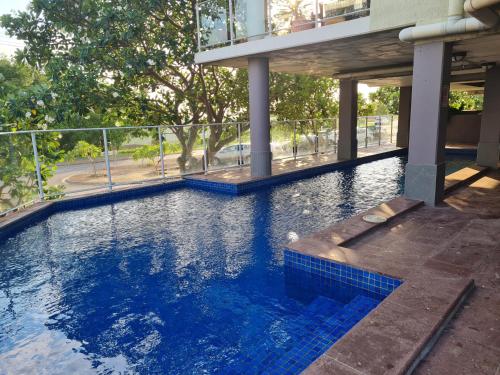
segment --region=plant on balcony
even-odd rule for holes
[[[310,14],[311,18],[309,21],[307,18],[307,14],[304,13],[308,0],[283,0],[278,3],[278,18],[288,25],[289,24],[292,32],[295,32],[309,29],[314,28],[314,20],[315,14]]]

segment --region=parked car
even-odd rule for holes
[[[214,157],[213,164],[217,166],[218,165],[230,165],[239,164],[240,152],[241,154],[243,163],[247,165],[250,161],[250,156],[251,152],[249,144],[242,144],[240,145],[233,145],[224,147],[219,151],[218,151]]]

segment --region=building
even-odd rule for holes
[[[497,29],[500,19],[500,0],[437,0],[206,0],[199,3],[197,11],[199,52],[195,58],[197,64],[212,64],[237,68],[248,67],[250,86],[250,104],[252,176],[270,176],[271,170],[269,99],[269,70],[291,73],[303,73],[333,77],[340,79],[340,101],[338,159],[352,159],[357,157],[356,123],[357,119],[357,82],[364,82],[374,85],[398,85],[401,91],[398,147],[409,147],[409,160],[406,171],[405,192],[407,197],[422,200],[431,205],[439,203],[443,198],[445,149],[449,91],[454,88],[484,90],[485,102],[481,125],[477,162],[483,166],[496,167],[499,159],[500,112],[500,34]]]

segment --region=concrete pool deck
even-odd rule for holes
[[[406,281],[377,308],[307,369],[305,374],[402,374],[415,373],[420,375],[437,374],[481,374],[498,375],[500,369],[500,171],[492,171],[483,176],[484,170],[473,172],[471,167],[452,175],[447,184],[449,189],[458,189],[457,180],[470,182],[473,177],[478,180],[448,196],[443,204],[436,208],[421,206],[417,202],[398,198],[376,210],[391,219],[388,223],[373,230],[356,217],[288,245],[290,250],[401,278]]]

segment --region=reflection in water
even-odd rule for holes
[[[316,231],[401,193],[402,159],[392,158],[238,197],[230,197],[185,189],[142,199],[84,210],[57,214],[0,244],[0,373],[41,373],[47,368],[51,374],[130,372],[146,373],[215,373],[247,350],[278,346],[300,334],[295,326],[287,323],[303,313],[306,298],[294,285],[285,283],[281,245],[287,242],[290,232],[300,236]]]

